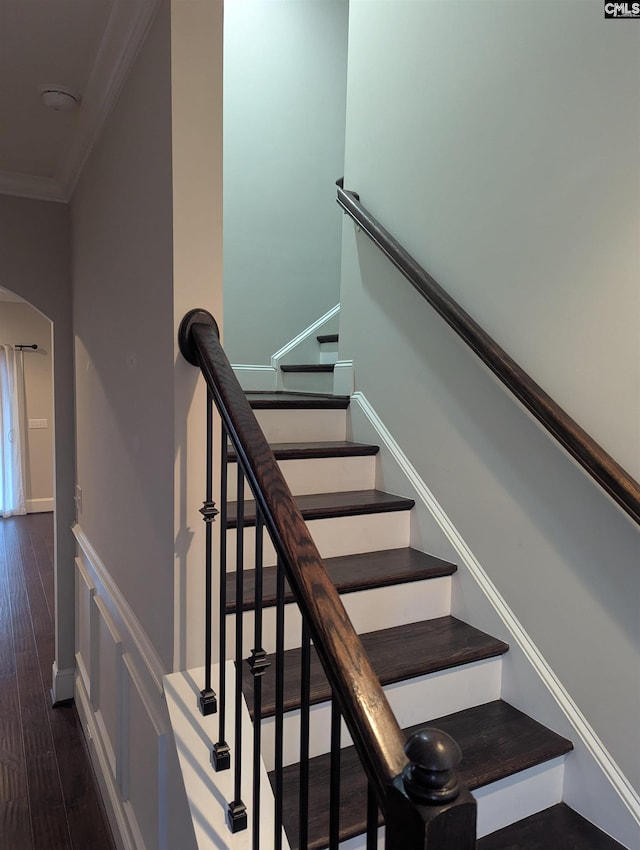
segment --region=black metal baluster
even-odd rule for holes
[[[275,823],[274,850],[282,850],[283,806],[283,777],[284,711],[284,610],[285,583],[284,566],[278,557],[277,568],[276,609],[276,689],[275,712],[275,756],[274,760],[275,774],[275,808],[274,819]]]
[[[329,843],[329,850],[338,850],[339,842],[339,820],[340,798],[340,760],[341,754],[340,750],[341,738],[341,713],[335,693],[333,691],[331,706],[331,740],[330,781]]]
[[[378,802],[376,796],[370,783],[368,784],[367,805],[367,822],[366,845],[366,850],[377,850],[378,836]]]
[[[225,425],[221,422],[221,453],[220,526],[220,581],[219,596],[220,600],[219,619],[219,718],[218,742],[213,745],[211,759],[214,769],[218,772],[230,768],[230,748],[225,738],[226,712],[226,597],[227,550],[228,456],[228,433]]]
[[[206,436],[206,489],[205,500],[200,511],[205,522],[205,678],[204,689],[200,691],[199,703],[201,712],[205,717],[215,713],[217,708],[216,695],[211,686],[212,650],[212,635],[211,631],[212,611],[212,525],[218,512],[213,499],[213,453],[212,449],[213,431],[213,401],[211,392],[207,389]]]
[[[249,663],[254,679],[253,746],[253,769],[252,850],[259,850],[260,842],[260,808],[261,748],[262,679],[265,670],[270,666],[270,662],[266,660],[266,653],[262,645],[263,610],[263,520],[260,511],[256,507],[255,584],[255,594],[254,645]]]
[[[243,576],[244,544],[244,475],[239,458],[237,464],[237,517],[236,536],[237,540],[236,551],[236,600],[235,663],[236,668],[235,683],[235,731],[234,754],[234,798],[228,807],[227,818],[230,829],[234,833],[247,828],[247,809],[241,798],[242,758],[242,707],[243,703],[242,682],[243,654]]]
[[[308,840],[308,812],[309,790],[309,750],[310,728],[310,669],[311,641],[309,629],[306,620],[303,619],[302,628],[301,651],[301,710],[300,750],[299,787],[299,850],[307,850]]]

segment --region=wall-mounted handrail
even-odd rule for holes
[[[640,524],[640,484],[619,464],[529,376],[434,279],[373,216],[362,204],[357,193],[345,190],[341,178],[338,184],[337,202],[459,336],[463,339],[482,361],[605,491],[634,521]]]
[[[255,499],[258,511],[275,547],[279,563],[283,564],[287,579],[359,755],[371,787],[387,820],[387,846],[396,850],[468,850],[475,845],[475,803],[466,788],[459,784],[454,766],[460,756],[457,745],[443,733],[432,729],[411,738],[413,749],[407,749],[408,744],[326,568],[262,430],[222,348],[215,319],[205,310],[195,309],[184,317],[179,332],[180,350],[187,361],[199,367],[222,420],[223,433],[231,439],[240,466]],[[217,513],[208,493],[205,506],[210,505],[212,515]],[[237,567],[239,577],[242,571],[241,559]],[[241,631],[235,644],[242,645]],[[240,583],[237,599],[243,596]],[[445,819],[449,826],[442,832]]]

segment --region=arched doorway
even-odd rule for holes
[[[74,600],[73,567],[74,548],[71,527],[75,519],[73,497],[74,443],[70,305],[58,301],[51,317],[44,308],[48,299],[35,297],[31,302],[26,296],[28,291],[17,284],[11,289],[0,287],[0,343],[38,345],[38,349],[25,349],[24,361],[25,419],[24,441],[26,506],[29,513],[53,511],[54,549],[54,589],[55,645],[52,675],[52,703],[60,702],[73,697],[74,666]]]
[[[16,357],[19,370],[20,387],[16,388],[20,410],[20,437],[14,444],[22,473],[21,489],[23,494],[24,507],[28,513],[54,512],[54,444],[52,327],[51,321],[22,298],[0,288],[0,345],[8,345]],[[5,457],[5,469],[0,470],[0,474],[5,474],[9,465]],[[18,506],[3,505],[3,510],[11,510]]]

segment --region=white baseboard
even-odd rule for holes
[[[352,402],[364,415],[368,423],[409,482],[416,499],[435,521],[455,552],[459,566],[466,568],[482,592],[510,636],[510,641],[520,652],[544,686],[573,731],[574,745],[581,746],[588,755],[594,768],[600,771],[605,784],[613,793],[612,798],[618,801],[618,813],[612,817],[612,824],[600,826],[617,838],[616,833],[627,835],[635,833],[640,825],[640,797],[549,665],[453,524],[444,510],[378,416],[362,392],[356,392],[351,395]],[[626,839],[617,837],[623,844]]]
[[[53,512],[55,504],[53,497],[50,498],[46,498],[26,499],[26,507],[27,513]]]
[[[56,660],[54,661],[52,671],[52,687],[51,691],[52,705],[58,704],[74,697],[74,686],[75,668],[58,669]]]

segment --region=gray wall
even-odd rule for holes
[[[270,356],[339,301],[340,217],[336,208],[334,183],[343,171],[348,0],[253,0],[225,5],[224,82],[224,265],[225,345],[232,363],[268,363]]]
[[[25,454],[26,474],[25,490],[28,510],[53,510],[54,474],[54,446],[52,332],[51,322],[36,309],[25,303],[0,301],[0,343],[38,344],[38,350],[25,350],[23,355],[26,414]],[[27,427],[30,419],[47,419],[47,427],[43,429],[31,429]]]
[[[164,3],[126,84],[85,167],[72,200],[72,215],[77,436],[77,481],[82,490],[82,510],[78,517],[79,525],[129,603],[168,670],[172,665],[173,569],[173,468],[174,462],[173,377],[174,364],[172,242],[170,18],[168,5]]]
[[[77,447],[77,479],[82,491],[82,509],[78,515],[77,604],[78,608],[76,696],[83,722],[91,732],[94,761],[112,823],[122,846],[192,848],[193,829],[171,736],[161,681],[162,673],[203,663],[203,619],[204,525],[199,510],[205,490],[205,387],[199,373],[178,352],[178,324],[187,310],[206,306],[220,318],[222,299],[222,4],[161,0],[147,37],[79,180],[72,201]]]
[[[18,294],[53,321],[55,450],[56,468],[55,474],[56,588],[56,662],[58,670],[71,670],[74,666],[74,548],[71,530],[75,511],[73,499],[74,462],[73,371],[71,316],[71,284],[69,239],[70,229],[68,208],[63,204],[0,196],[0,285]]]
[[[640,119],[636,93],[640,56],[636,29],[604,26],[601,3],[480,2],[403,2],[351,3],[345,185],[359,192],[364,203],[541,384],[633,473],[638,471],[638,229],[640,196],[635,158]],[[598,734],[636,787],[640,786],[640,764],[629,742],[637,739],[640,633],[640,538],[637,530],[514,402],[362,235],[344,222],[340,357],[355,360],[357,388],[366,394]]]

